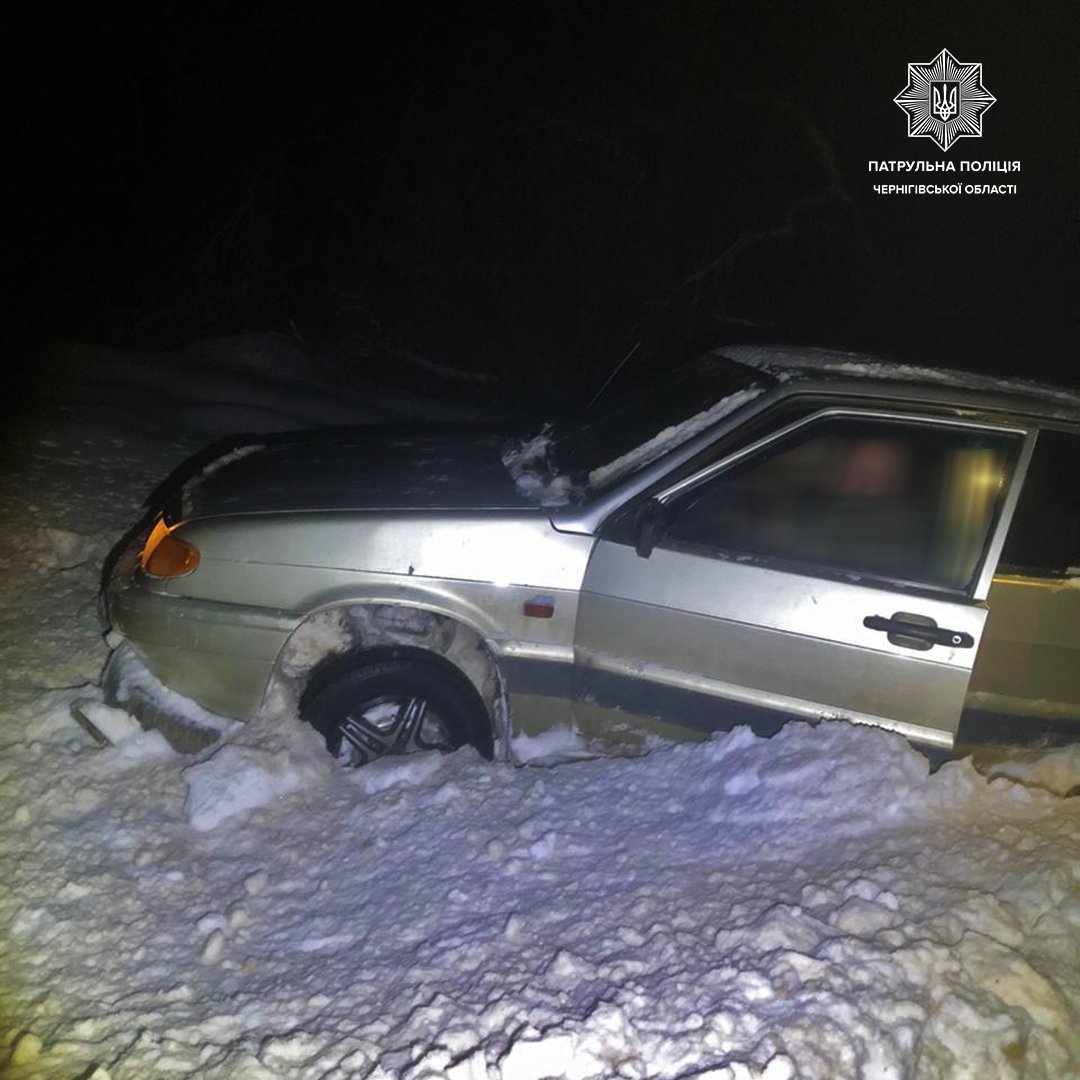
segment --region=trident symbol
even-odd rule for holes
[[[932,110],[943,122],[957,112],[957,88],[954,84],[950,92],[946,87],[939,89],[933,87],[933,99]]]

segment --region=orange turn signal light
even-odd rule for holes
[[[144,572],[151,576],[159,578],[174,578],[189,574],[195,570],[199,562],[199,552],[193,545],[172,535],[169,527],[159,518],[149,536],[140,556],[140,563]]]
[[[548,619],[554,617],[555,603],[552,597],[545,595],[538,595],[525,602],[523,606],[523,614],[527,617],[533,618]]]

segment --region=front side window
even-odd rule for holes
[[[670,507],[663,545],[754,556],[807,566],[954,589],[968,589],[975,578],[1022,439],[1018,436],[940,425],[852,418],[832,418],[814,423],[781,438],[758,454],[683,495]]]

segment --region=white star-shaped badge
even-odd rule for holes
[[[930,63],[908,63],[908,85],[893,101],[908,114],[908,137],[930,137],[945,152],[959,136],[982,136],[982,115],[996,100],[982,85],[982,63],[962,64],[946,48],[942,50]]]

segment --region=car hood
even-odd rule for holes
[[[330,429],[285,435],[257,442],[216,446],[194,460],[181,487],[183,518],[249,513],[329,510],[473,508],[519,508],[531,506],[519,493],[500,458],[503,436],[454,427],[411,428],[373,426],[360,429]]]

